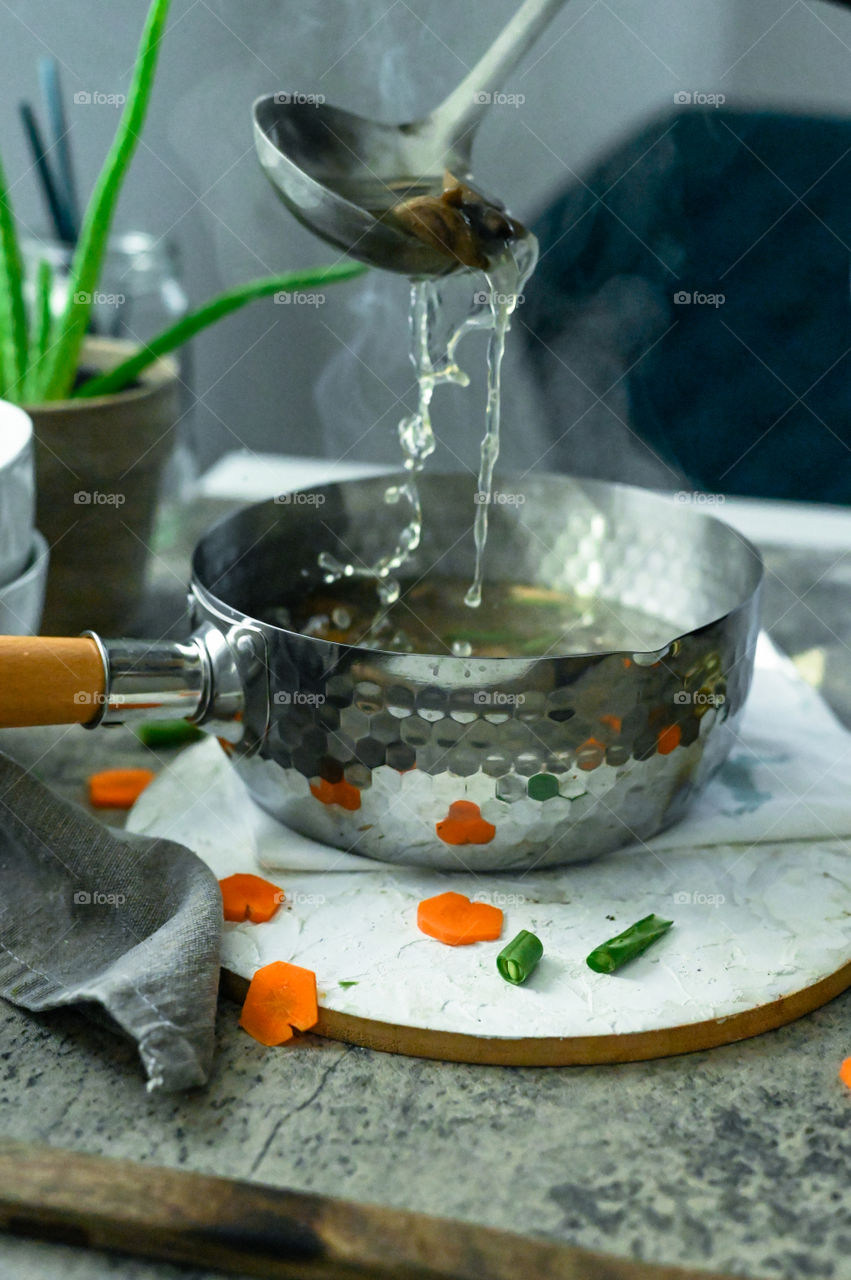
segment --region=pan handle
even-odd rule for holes
[[[76,638],[0,636],[0,728],[79,723],[92,729],[100,724],[134,723],[146,720],[184,718],[198,722],[215,732],[240,723],[244,702],[240,671],[227,636],[206,622],[186,641],[103,640],[93,632]],[[236,737],[242,736],[242,726],[236,728]]]
[[[99,646],[91,637],[84,636],[73,638],[0,636],[0,727],[5,728],[40,725],[84,723],[91,721],[103,704],[106,685],[106,676]]]

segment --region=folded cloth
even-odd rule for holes
[[[212,1063],[222,921],[221,895],[214,874],[188,849],[171,841],[112,830],[76,806],[58,798],[13,761],[0,753],[0,995],[26,1009],[38,1011],[79,1003],[100,1005],[137,1044],[150,1089],[176,1090],[205,1083]]]
[[[851,809],[847,797],[847,779],[851,756],[851,735],[838,721],[817,692],[803,680],[792,662],[762,633],[758,642],[753,685],[732,752],[682,821],[633,848],[658,850],[788,840],[821,840],[851,837]],[[181,754],[155,784],[142,793],[128,819],[131,829],[183,841],[224,877],[234,871],[234,859],[272,869],[292,871],[386,872],[387,864],[335,849],[288,829],[258,807],[214,740],[197,744]]]

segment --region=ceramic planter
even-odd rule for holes
[[[35,431],[36,483],[36,523],[50,545],[50,564],[42,629],[43,634],[69,634],[92,627],[116,635],[130,628],[142,591],[162,473],[173,448],[180,407],[177,362],[166,357],[142,373],[135,387],[115,395],[26,406]],[[133,345],[113,339],[89,338],[84,349],[82,367],[88,371],[109,370],[134,351]]]

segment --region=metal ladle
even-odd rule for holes
[[[419,278],[444,275],[460,267],[458,261],[382,218],[401,199],[424,194],[440,194],[446,168],[457,178],[469,180],[472,145],[477,127],[504,80],[566,0],[526,0],[473,69],[441,104],[422,119],[397,125],[383,124],[317,101],[312,95],[279,93],[259,98],[253,106],[256,152],[270,180],[295,217],[328,243],[369,265]]]

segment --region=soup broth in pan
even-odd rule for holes
[[[479,608],[472,612],[463,602],[468,583],[457,578],[435,576],[406,585],[401,584],[398,599],[376,611],[374,582],[362,579],[349,580],[309,595],[289,607],[279,607],[265,612],[266,622],[334,642],[393,651],[483,657],[565,656],[584,653],[620,651],[652,651],[668,643],[681,628],[631,606],[544,588],[506,583],[488,583]]]

